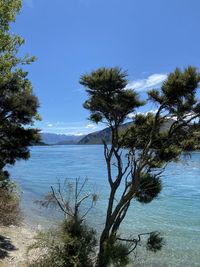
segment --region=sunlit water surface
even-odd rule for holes
[[[136,202],[133,202],[122,228],[123,236],[136,235],[139,233],[156,230],[162,233],[166,240],[166,244],[162,251],[156,254],[148,253],[140,248],[138,251],[137,260],[130,266],[154,266],[171,267],[200,266],[200,152],[193,152],[190,158],[184,159],[177,163],[172,163],[168,166],[163,175],[163,190],[158,199],[147,205],[142,205]],[[33,226],[39,225],[48,226],[55,224],[61,218],[61,214],[53,210],[48,210],[42,209],[33,202],[41,199],[44,194],[50,190],[50,185],[55,185],[58,179],[63,180],[68,177],[71,182],[77,177],[88,178],[87,190],[97,192],[99,197],[96,207],[89,216],[87,221],[99,231],[102,228],[108,196],[108,184],[106,178],[106,170],[103,155],[103,147],[98,145],[90,146],[80,146],[59,146],[33,147],[31,150],[31,158],[27,161],[20,161],[15,166],[10,168],[11,175],[20,184],[22,192],[22,204],[27,222]]]

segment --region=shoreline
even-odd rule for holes
[[[27,249],[34,241],[34,237],[36,234],[36,230],[34,230],[28,225],[24,222],[21,225],[17,226],[12,225],[10,226],[0,226],[0,267],[25,267],[29,266],[27,264],[31,259],[34,255],[32,255],[32,253],[27,254]]]

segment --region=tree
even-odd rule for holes
[[[23,65],[29,64],[34,61],[34,57],[26,56],[22,58],[18,56],[18,51],[20,47],[24,42],[22,38],[16,35],[10,34],[10,24],[15,21],[15,18],[21,7],[21,0],[0,0],[0,176],[1,186],[5,186],[9,176],[8,172],[4,171],[4,167],[8,164],[13,164],[20,159],[27,159],[29,156],[29,149],[28,147],[39,139],[38,130],[32,127],[34,120],[39,118],[37,110],[39,106],[37,97],[33,94],[31,83],[27,77],[28,73],[22,69]]]
[[[171,161],[178,160],[183,150],[187,150],[192,148],[193,133],[190,130],[190,125],[195,119],[200,117],[200,103],[197,102],[196,94],[200,80],[200,75],[196,68],[188,66],[183,72],[177,68],[173,73],[169,74],[167,79],[163,84],[160,90],[152,90],[148,92],[148,97],[147,102],[152,102],[157,106],[157,110],[156,114],[139,115],[135,114],[132,125],[125,130],[121,131],[120,127],[126,120],[130,113],[136,112],[136,109],[145,103],[140,101],[137,93],[132,90],[126,88],[128,82],[127,77],[127,73],[118,68],[101,68],[91,73],[81,76],[80,83],[85,87],[88,94],[88,100],[84,103],[84,107],[90,111],[90,120],[97,123],[103,122],[110,128],[112,137],[110,147],[103,139],[104,151],[104,155],[107,167],[107,175],[110,191],[104,228],[100,237],[97,267],[104,267],[114,262],[115,266],[126,266],[129,254],[136,249],[141,242],[142,235],[148,235],[146,248],[155,252],[161,249],[163,241],[158,232],[143,233],[136,238],[122,238],[119,234],[119,229],[125,217],[130,206],[136,200],[145,204],[149,203],[158,196],[162,188],[162,182],[160,177],[166,166]],[[112,164],[117,168],[117,175],[113,174]]]

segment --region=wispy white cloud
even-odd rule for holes
[[[102,126],[96,126],[95,124],[89,123],[89,125],[87,121],[74,122],[54,121],[53,122],[49,121],[44,121],[40,122],[37,122],[37,127],[43,132],[53,133],[71,135],[75,135],[79,136],[88,134],[89,133],[93,132],[96,130],[101,130],[102,128]]]
[[[96,129],[97,127],[93,124],[89,124],[84,128],[89,129]]]
[[[155,110],[149,110],[145,112],[136,112],[128,114],[128,118],[131,119],[132,119],[137,115],[141,114],[142,115],[148,115],[146,114],[151,113],[155,114],[158,110],[157,109]]]
[[[128,89],[133,89],[137,91],[147,91],[158,86],[160,86],[163,81],[166,80],[167,76],[167,74],[163,74],[165,73],[161,74],[153,74],[148,77],[144,79],[134,80],[129,83],[126,87]]]
[[[75,135],[75,136],[82,136],[85,135],[85,133],[78,132],[78,133],[76,132],[76,133],[74,133],[73,135]],[[66,135],[69,135],[66,133]],[[72,134],[72,133],[71,134]]]

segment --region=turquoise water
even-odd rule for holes
[[[134,266],[170,266],[168,267],[200,266],[200,152],[193,152],[191,158],[183,159],[179,162],[170,164],[163,175],[163,190],[158,199],[147,205],[142,205],[136,202],[133,202],[123,226],[122,232],[124,236],[156,230],[160,231],[165,238],[166,244],[162,251],[156,254],[147,253],[140,249],[138,251],[138,256]],[[84,178],[88,176],[88,190],[97,192],[100,198],[95,209],[90,213],[89,222],[98,229],[102,228],[105,211],[108,195],[108,186],[106,178],[106,171],[103,156],[103,146],[84,146],[61,146],[35,147],[31,149],[31,158],[27,161],[20,161],[14,167],[10,168],[11,175],[20,185],[23,191],[22,200],[22,204],[27,221],[33,225],[43,224],[48,225],[54,224],[62,215],[52,210],[45,210],[34,204],[35,200],[41,199],[44,193],[49,191],[50,185],[55,185],[57,179],[64,180],[66,177],[72,180],[78,177]]]

